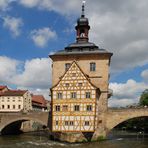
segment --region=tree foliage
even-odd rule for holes
[[[148,89],[146,89],[142,94],[140,98],[140,105],[142,106],[146,106],[144,105],[148,106]]]

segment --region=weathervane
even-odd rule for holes
[[[82,2],[82,13],[81,17],[84,17],[85,16],[85,12],[84,14],[85,10],[85,5],[86,1],[84,0]]]

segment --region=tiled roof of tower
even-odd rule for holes
[[[2,96],[22,96],[29,90],[10,90],[6,91],[0,94]]]
[[[77,49],[69,51],[64,50],[60,50],[57,52],[51,55],[49,55],[50,57],[54,55],[77,55],[77,54],[81,55],[85,54],[83,55],[92,54],[107,54],[111,55],[113,54],[104,49],[90,49],[92,50],[88,49],[90,48],[83,50],[83,48],[81,49],[77,48]]]

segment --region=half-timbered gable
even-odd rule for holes
[[[95,122],[96,102],[96,92],[97,88],[92,84],[91,83],[87,77],[83,72],[76,62],[74,61],[58,83],[57,85],[52,88],[52,105],[53,103],[52,113],[53,121],[52,119],[53,124],[52,129],[54,131],[81,131],[85,132],[94,131]]]

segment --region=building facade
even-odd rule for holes
[[[32,98],[32,109],[35,111],[46,111],[47,109],[46,101],[43,95],[35,95],[31,94]]]
[[[24,111],[24,112],[32,110],[32,104],[31,97],[30,93],[26,90],[11,90],[7,88],[8,89],[4,89],[6,90],[0,93],[0,112],[17,112]]]
[[[51,99],[52,121],[52,132],[94,132],[97,127],[103,125],[104,119],[103,112],[106,112],[108,99],[110,95],[110,92],[108,87],[109,83],[109,72],[110,60],[112,55],[113,54],[104,49],[101,49],[93,43],[89,42],[89,28],[90,30],[89,22],[84,13],[84,3],[82,6],[82,13],[81,17],[77,21],[77,26],[75,27],[76,31],[76,42],[71,44],[64,49],[50,56],[53,62],[52,67],[52,78]]]

